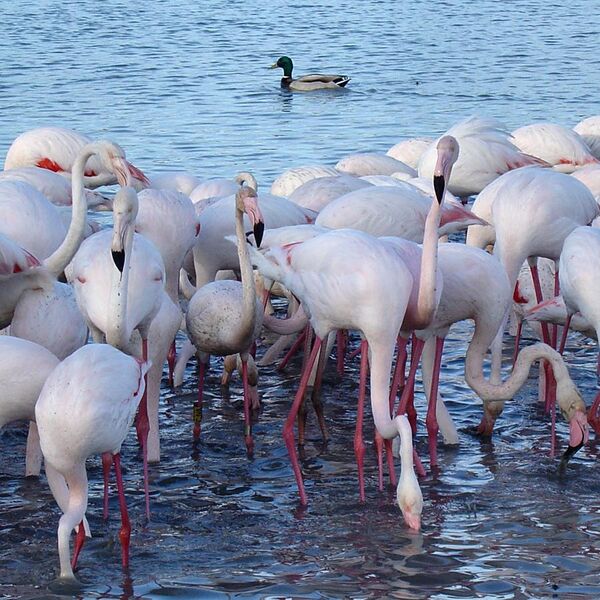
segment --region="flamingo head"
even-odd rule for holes
[[[259,207],[257,193],[255,189],[244,184],[245,180],[241,182],[241,186],[236,195],[236,208],[241,211],[247,214],[252,225],[257,247],[260,247],[265,227],[263,217]]]
[[[587,443],[589,427],[586,412],[586,406],[577,388],[569,376],[558,379],[556,392],[557,402],[560,407],[562,415],[569,423],[570,434],[569,445],[563,455],[560,462],[559,471],[563,473],[569,461],[577,452],[581,448]]]
[[[132,186],[140,190],[149,187],[149,181],[142,171],[126,160],[124,150],[117,144],[111,141],[105,140],[97,141],[98,155],[105,168],[110,172],[114,174],[117,179],[118,184],[122,187],[127,186]]]
[[[397,488],[397,502],[407,525],[411,530],[419,531],[421,526],[421,517],[423,506],[423,496],[413,471],[413,477],[402,477],[401,475]]]
[[[129,234],[132,237],[138,210],[138,201],[137,194],[133,188],[129,187],[122,187],[117,193],[114,198],[113,205],[113,236],[111,244],[111,253],[114,264],[122,274],[125,261],[126,240]]]
[[[433,178],[433,184],[437,201],[441,205],[444,195],[444,193],[450,178],[452,168],[458,158],[459,152],[459,146],[457,141],[454,137],[446,135],[439,139],[437,146],[437,161],[434,169]]]

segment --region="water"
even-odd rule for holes
[[[117,2],[15,2],[3,6],[0,36],[1,79],[0,154],[22,130],[54,123],[120,142],[133,162],[149,173],[185,169],[202,176],[230,176],[241,169],[253,171],[265,187],[286,167],[319,163],[334,164],[344,153],[385,150],[405,136],[439,134],[462,117],[476,113],[498,118],[510,128],[545,119],[571,126],[598,111],[598,22],[587,3],[415,2],[228,3],[176,1],[138,6]],[[207,412],[201,445],[193,447],[190,421],[195,379],[190,365],[183,390],[175,394],[165,389],[161,412],[164,462],[151,468],[152,522],[144,526],[140,466],[133,434],[123,447],[127,489],[134,528],[130,572],[125,576],[119,567],[118,508],[113,497],[109,524],[102,523],[99,460],[89,460],[90,491],[89,518],[94,535],[81,554],[79,574],[84,597],[211,598],[600,598],[600,490],[596,475],[598,447],[595,440],[575,458],[565,479],[556,476],[556,461],[548,458],[549,426],[536,402],[534,378],[507,407],[492,442],[483,442],[462,431],[459,449],[440,449],[440,474],[421,480],[425,502],[422,534],[409,534],[393,501],[394,491],[377,492],[371,425],[367,425],[367,503],[359,504],[352,445],[358,364],[350,364],[342,381],[331,372],[325,381],[326,416],[332,440],[323,448],[312,416],[303,466],[310,505],[300,509],[294,481],[280,433],[297,381],[297,362],[281,374],[271,367],[260,370],[263,411],[255,427],[256,458],[247,460],[242,437],[240,385],[234,382],[229,398],[221,398],[216,360],[207,387]],[[44,481],[23,480],[24,429],[13,426],[0,433],[0,593],[7,597],[51,597],[58,563],[55,541],[59,513]],[[478,422],[481,404],[463,381],[462,366],[470,325],[453,328],[446,346],[441,386],[451,412],[461,431]],[[278,89],[279,72],[265,69],[281,54],[293,56],[298,73],[316,70],[345,72],[353,78],[346,91],[291,95]],[[595,391],[595,346],[574,335],[566,352],[571,372],[589,403]],[[417,443],[423,456],[427,449],[422,422]],[[557,432],[563,449],[568,429],[561,422]]]

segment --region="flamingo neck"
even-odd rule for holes
[[[84,238],[87,221],[87,203],[84,186],[84,171],[87,160],[96,154],[95,146],[90,146],[84,148],[78,155],[73,165],[71,178],[72,194],[72,215],[68,231],[62,243],[43,263],[56,278],[60,275],[76,253]]]
[[[107,343],[125,352],[129,345],[132,332],[127,328],[128,283],[133,242],[134,229],[132,225],[127,230],[125,237],[124,249],[125,257],[122,273],[120,272],[114,264],[111,257],[109,258],[112,270],[111,283],[111,291],[109,305],[109,317],[107,326],[106,337]]]
[[[284,319],[279,319],[271,315],[264,314],[263,323],[268,330],[281,335],[288,335],[299,332],[308,324],[309,320],[303,308],[302,304],[300,304],[297,310],[291,317]]]
[[[256,292],[253,271],[250,259],[245,236],[243,220],[243,211],[236,207],[236,221],[235,225],[237,241],[237,249],[240,269],[243,297],[242,322],[240,325],[240,337],[245,338],[251,336],[255,326],[256,300]]]
[[[425,328],[431,323],[437,307],[437,274],[438,232],[441,215],[441,207],[434,198],[426,219],[423,240],[416,315],[417,329]]]
[[[370,388],[371,402],[371,407],[375,426],[383,438],[388,439],[393,438],[399,434],[398,423],[390,416],[389,399],[389,394],[390,374],[394,347],[393,343],[389,345],[369,343]]]

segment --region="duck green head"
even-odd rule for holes
[[[283,69],[284,73],[284,77],[292,77],[293,64],[291,58],[283,56],[278,59],[276,63],[272,64],[270,68],[276,68],[278,67]]]

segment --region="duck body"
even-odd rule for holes
[[[289,57],[284,56],[279,58],[277,62],[270,67],[275,68],[279,67],[283,69],[284,75],[281,80],[281,88],[296,91],[311,91],[321,89],[332,89],[345,87],[350,80],[349,76],[336,74],[326,74],[314,73],[301,76],[298,78],[292,78],[293,63]]]

